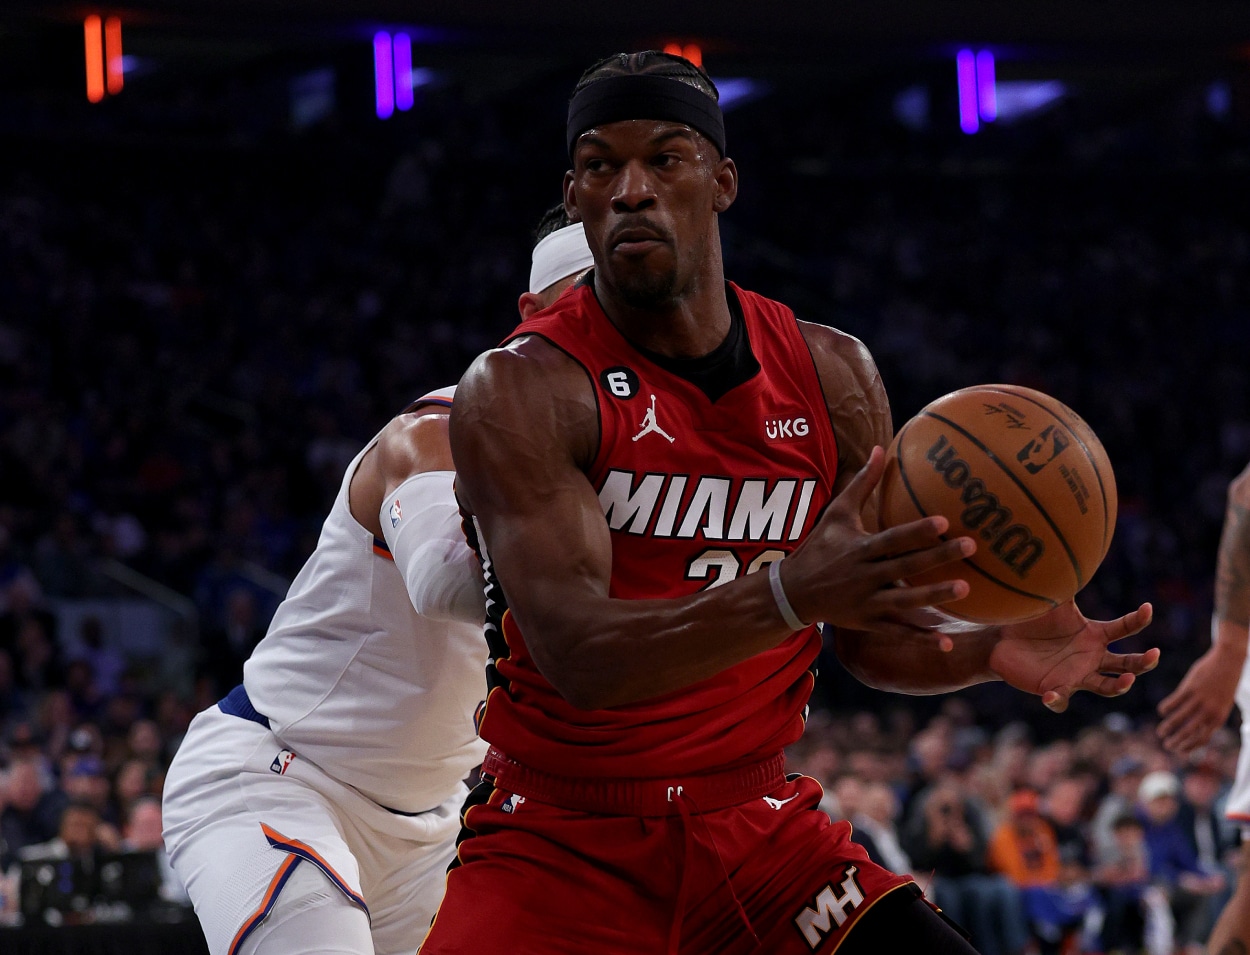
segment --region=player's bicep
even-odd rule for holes
[[[585,599],[605,596],[611,567],[611,545],[597,498],[581,467],[597,436],[587,433],[597,427],[597,416],[588,378],[571,360],[544,343],[531,341],[510,349],[489,353],[476,362],[458,388],[451,426],[452,450],[458,473],[458,494],[477,520],[488,555],[513,612],[531,642],[540,642],[551,632],[564,639]]]
[[[800,323],[814,360],[825,398],[838,449],[838,468],[834,486],[835,494],[840,493],[867,461],[874,446],[888,447],[893,438],[892,418],[887,395],[876,365],[866,346],[854,337],[824,326]],[[866,525],[871,529],[876,527],[877,503],[875,494],[864,510]]]

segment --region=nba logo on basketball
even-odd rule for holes
[[[296,753],[284,749],[275,757],[270,766],[270,770],[275,773],[283,776],[297,755]]]
[[[395,499],[389,510],[389,517],[394,529],[402,519],[402,513],[399,499]]]

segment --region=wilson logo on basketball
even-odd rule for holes
[[[779,440],[796,437],[806,437],[810,432],[810,427],[805,417],[787,418],[774,417],[765,419],[764,426],[766,436],[771,440]]]
[[[1003,505],[995,494],[989,492],[981,479],[973,476],[969,464],[958,456],[957,451],[942,434],[926,453],[926,459],[949,487],[961,490],[960,500],[965,506],[959,519],[969,530],[977,532],[984,540],[991,541],[991,552],[1016,576],[1023,579],[1046,551],[1043,542],[1024,524],[1012,522],[1013,515],[1011,509]]]

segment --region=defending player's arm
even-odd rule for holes
[[[1205,744],[1214,732],[1228,720],[1247,654],[1247,642],[1250,629],[1250,469],[1249,465],[1230,485],[1223,528],[1218,551],[1212,624],[1212,646],[1192,666],[1175,691],[1159,703],[1159,712],[1164,718],[1157,729],[1166,749],[1183,754]]]
[[[464,539],[459,511],[453,491],[454,472],[448,437],[447,413],[437,406],[426,406],[394,418],[383,431],[376,445],[364,456],[349,486],[352,516],[379,539],[385,539],[417,612],[430,618],[479,623],[484,619],[483,577],[475,555]]]
[[[626,600],[609,597],[612,545],[599,500],[585,473],[594,458],[600,436],[595,395],[583,369],[543,339],[523,339],[480,357],[458,386],[451,432],[461,498],[477,520],[491,561],[532,656],[545,677],[571,704],[588,709],[627,704],[691,685],[784,641],[792,631],[783,620],[765,574],[754,574],[690,596],[672,599]],[[860,512],[876,479],[867,473],[844,483],[844,493],[831,503],[811,534],[819,540],[786,559],[795,581],[786,583],[788,595],[816,619],[889,629],[901,608],[922,606],[950,598],[952,586],[894,587],[893,580],[959,557],[961,545],[936,540],[946,522],[929,518],[875,536],[864,532]]]
[[[1159,658],[1157,649],[1143,654],[1114,654],[1107,645],[1146,627],[1152,614],[1148,605],[1112,622],[1088,621],[1070,601],[1041,618],[1007,627],[959,627],[959,635],[934,638],[941,619],[929,610],[902,610],[889,632],[868,632],[838,627],[834,644],[840,660],[862,682],[882,689],[911,694],[942,693],[989,680],[1004,680],[1017,688],[1041,696],[1044,703],[1053,710],[1064,710],[1071,695],[1081,688],[1109,697],[1128,691],[1136,675],[1152,668]],[[887,447],[893,438],[888,400],[875,365],[866,348],[854,338],[830,328],[803,323],[802,328],[816,362],[839,447],[838,489],[867,461],[878,478],[881,472],[879,447]],[[868,528],[877,529],[875,481],[874,494],[863,515]],[[790,576],[782,578],[790,588]]]

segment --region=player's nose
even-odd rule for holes
[[[648,164],[638,161],[624,163],[617,177],[612,202],[614,211],[621,213],[641,211],[655,205],[657,199],[653,176]]]

